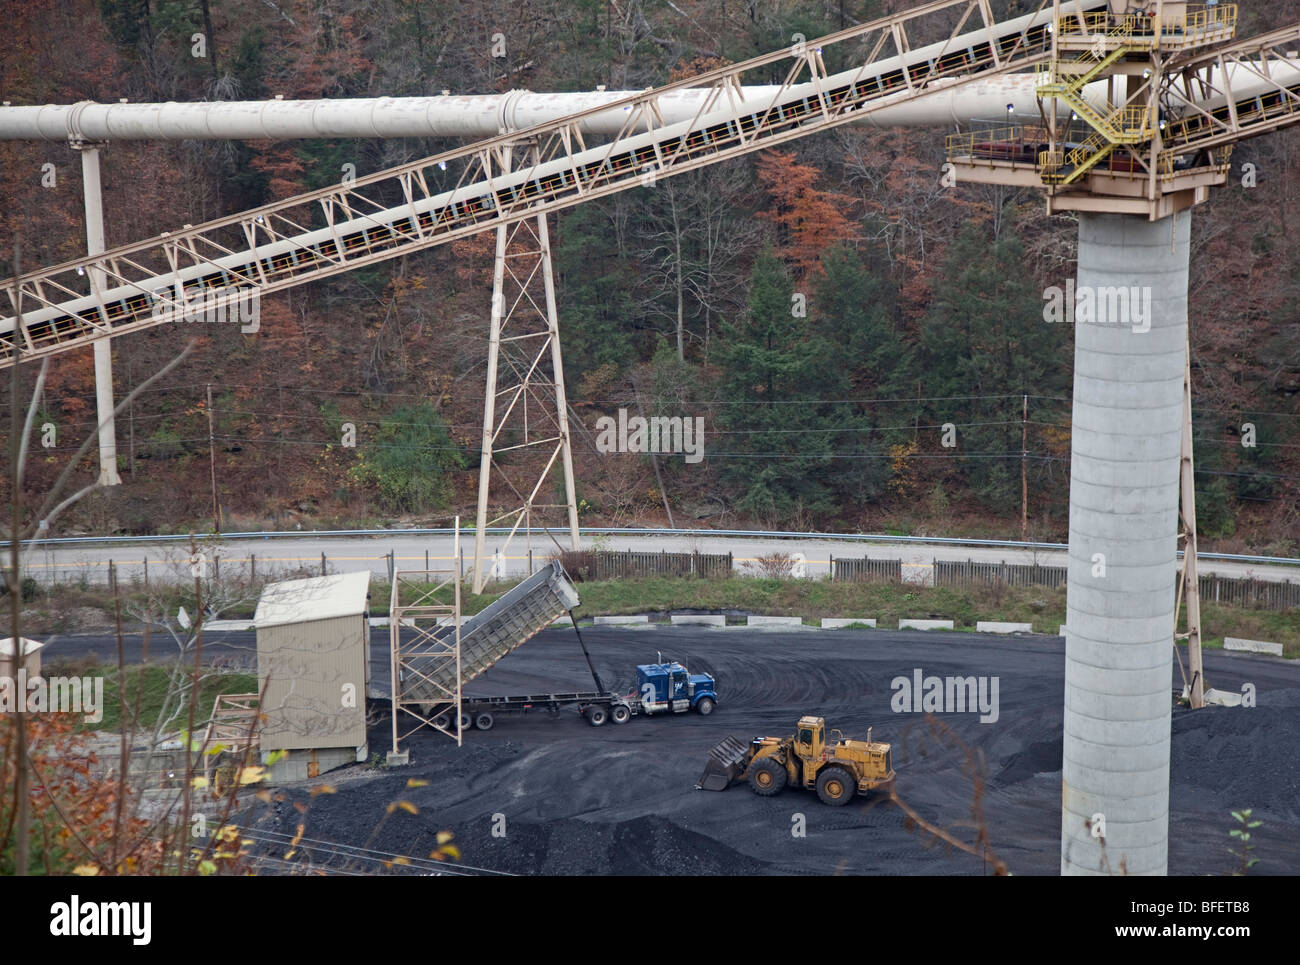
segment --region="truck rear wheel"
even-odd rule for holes
[[[751,788],[755,794],[762,796],[773,796],[779,793],[787,784],[788,776],[785,766],[779,761],[771,756],[759,760],[751,766],[748,780]]]
[[[593,726],[597,727],[605,724],[608,718],[608,711],[604,706],[594,704],[587,707],[585,713],[589,723]]]
[[[621,724],[625,723],[630,719],[631,713],[630,709],[624,704],[616,704],[611,709],[611,718],[614,724]]]
[[[816,782],[816,791],[823,804],[834,806],[846,805],[853,797],[856,792],[856,781],[846,769],[836,766],[827,766],[819,773]]]
[[[715,702],[711,697],[703,697],[696,703],[696,709],[699,714],[703,716],[707,716],[714,710]]]

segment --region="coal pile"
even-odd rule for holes
[[[986,776],[980,804],[995,854],[1016,874],[1058,874],[1064,646],[1058,638],[880,631],[788,632],[678,627],[646,630],[600,629],[583,632],[604,679],[630,681],[634,664],[670,657],[716,677],[721,701],[713,716],[636,717],[624,726],[590,727],[573,712],[500,717],[491,732],[468,731],[461,749],[441,735],[421,731],[408,740],[412,765],[400,768],[346,767],[322,777],[337,793],[310,796],[307,786],[288,789],[289,803],[249,815],[263,828],[291,836],[302,820],[310,838],[425,858],[437,848],[439,831],[451,831],[465,865],[508,873],[558,875],[987,874],[985,860],[933,843],[907,823],[898,808],[873,795],[841,808],[824,807],[812,793],[789,789],[774,798],[758,798],[742,785],[720,794],[694,790],[710,748],[725,736],[788,735],[800,714],[819,714],[846,735],[893,742],[898,793],[917,813],[965,841],[973,840],[971,762]],[[1239,692],[1245,682],[1256,687],[1258,707],[1174,711],[1171,774],[1171,874],[1226,874],[1233,869],[1230,810],[1250,807],[1265,824],[1256,831],[1256,874],[1300,873],[1300,665],[1267,658],[1208,651],[1206,675],[1215,688]],[[474,682],[472,693],[492,694],[591,689],[591,679],[571,630],[548,630]],[[947,731],[937,734],[921,714],[893,712],[891,681],[921,668],[924,674],[999,677],[999,719],[982,724],[977,713],[939,715]],[[384,755],[392,736],[386,718],[371,732],[371,750]],[[399,800],[409,802],[419,813],[388,809]]]

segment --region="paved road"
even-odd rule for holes
[[[904,579],[924,584],[932,579],[932,559],[966,560],[1064,566],[1067,558],[1064,551],[977,547],[810,540],[751,539],[740,537],[709,537],[655,536],[611,536],[606,547],[613,550],[732,553],[737,568],[742,570],[760,557],[775,553],[802,554],[804,575],[815,578],[827,575],[831,557],[901,559]],[[395,555],[397,569],[452,568],[455,557],[450,536],[391,536],[229,540],[212,553],[223,573],[287,574],[304,571],[319,573],[323,553],[329,573],[366,570],[387,576],[389,552]],[[128,545],[60,546],[31,552],[26,563],[27,572],[42,582],[86,579],[94,584],[106,582],[110,559],[117,568],[119,579],[189,580],[188,550],[175,543],[136,543]],[[530,544],[518,538],[503,556],[498,575],[518,578],[556,552],[556,544],[535,535]],[[1253,576],[1262,579],[1300,581],[1300,567],[1256,565],[1201,560],[1200,571],[1234,577]],[[461,540],[467,569],[473,566],[473,540]],[[502,536],[487,539],[489,555],[505,544]]]

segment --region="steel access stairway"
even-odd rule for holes
[[[1067,185],[1077,180],[1109,156],[1118,144],[1134,144],[1149,140],[1153,133],[1142,110],[1123,106],[1106,114],[1096,110],[1083,96],[1083,89],[1110,67],[1129,54],[1146,46],[1145,42],[1134,42],[1133,35],[1136,18],[1124,17],[1117,24],[1104,20],[1096,25],[1104,29],[1088,47],[1072,60],[1055,62],[1036,88],[1037,95],[1042,99],[1055,98],[1064,102],[1076,116],[1089,125],[1094,131],[1080,145],[1067,151],[1045,152],[1039,157],[1043,183],[1055,185]],[[1057,27],[1062,36],[1077,22],[1070,18],[1061,18]]]
[[[1053,64],[1035,90],[1040,98],[1060,100],[1093,131],[1081,144],[1069,150],[1044,152],[1039,156],[1042,182],[1049,185],[1069,185],[1112,156],[1118,146],[1144,144],[1155,136],[1155,127],[1148,108],[1130,103],[1103,113],[1092,106],[1083,96],[1084,87],[1126,57],[1158,49],[1199,47],[1232,39],[1238,14],[1235,4],[1214,4],[1159,21],[1142,14],[1130,13],[1117,18],[1107,12],[1061,17],[1055,25],[1056,41]],[[1075,51],[1075,56],[1067,61],[1059,59],[1062,52]]]

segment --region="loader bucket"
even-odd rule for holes
[[[724,791],[744,773],[751,756],[748,746],[733,737],[727,737],[710,751],[705,771],[696,786],[699,790]]]

